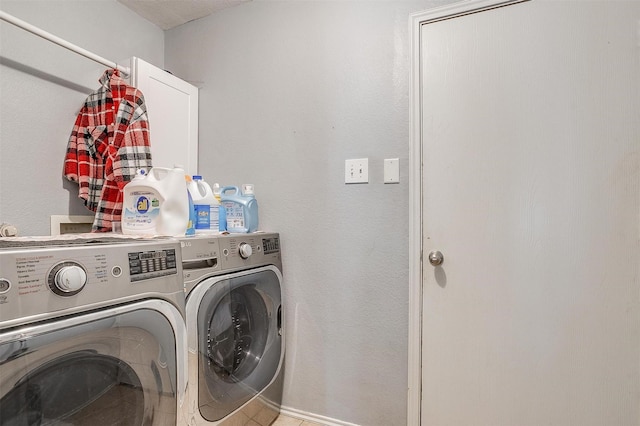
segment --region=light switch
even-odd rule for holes
[[[399,158],[393,158],[391,159],[384,159],[384,183],[399,183]]]
[[[345,184],[358,183],[368,183],[368,158],[361,159],[353,159],[345,160]]]

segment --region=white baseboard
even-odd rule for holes
[[[327,417],[312,413],[289,407],[283,406],[280,409],[281,414],[286,416],[300,419],[309,421],[320,424],[326,426],[359,426],[359,425]]]

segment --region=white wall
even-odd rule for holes
[[[408,257],[409,41],[409,14],[444,3],[429,1],[263,1],[256,0],[165,32],[167,68],[200,87],[200,172],[207,181],[225,184],[254,183],[260,207],[261,229],[281,232],[285,280],[287,354],[284,405],[297,410],[356,424],[385,426],[406,424],[407,361]],[[370,183],[365,185],[344,185],[344,159],[369,157]],[[401,184],[383,185],[383,158],[400,157]]]
[[[62,179],[62,170],[67,142],[77,114],[88,94],[99,87],[98,81],[106,67],[76,54],[0,20],[0,221],[17,225],[21,235],[49,235],[49,216],[53,214],[91,214],[77,197],[77,185]],[[162,30],[137,15],[114,0],[69,0],[27,1],[1,0],[0,5],[1,10],[112,61],[118,61],[137,56],[159,66],[164,65],[164,36]]]

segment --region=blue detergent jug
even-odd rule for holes
[[[252,184],[244,184],[242,194],[237,186],[226,186],[221,189],[221,200],[226,212],[226,228],[229,233],[248,233],[257,231],[259,222],[258,215],[258,204],[255,198]]]

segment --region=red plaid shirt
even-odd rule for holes
[[[99,80],[103,87],[90,94],[78,115],[67,146],[63,175],[69,180],[79,184],[79,197],[83,200],[86,207],[96,213],[92,228],[93,232],[108,232],[112,230],[112,222],[120,222],[123,198],[122,188],[135,176],[137,169],[144,168],[148,170],[152,167],[151,157],[148,119],[143,94],[135,88],[130,86],[113,70],[107,70]]]

